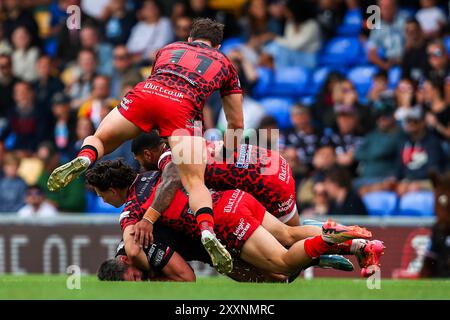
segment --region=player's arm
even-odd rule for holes
[[[126,253],[128,257],[131,261],[134,266],[144,271],[150,271],[150,266],[148,261],[146,255],[139,245],[135,243],[134,238],[134,231],[135,225],[129,225],[124,228],[123,234],[123,239]]]
[[[188,263],[175,251],[166,266],[161,269],[167,281],[190,282],[196,282],[196,277],[194,272]]]
[[[159,218],[162,212],[167,210],[172,202],[177,192],[182,186],[181,180],[175,164],[170,161],[164,168],[162,173],[161,182],[157,187],[155,191],[155,196],[153,202],[147,210],[142,220],[135,225],[135,242],[141,246],[148,247],[153,241],[153,225]]]
[[[244,129],[243,118],[243,105],[242,107],[243,98],[242,94],[238,93],[239,94],[232,94],[226,95],[222,97],[222,101],[223,109],[228,123],[227,130],[224,140],[226,148],[229,149],[234,150],[238,145],[241,140],[243,132],[241,131]],[[231,142],[234,143],[232,147],[227,144],[227,141],[230,141],[231,138]]]

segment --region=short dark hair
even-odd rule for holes
[[[124,281],[124,274],[127,270],[128,266],[121,262],[116,258],[114,258],[105,261],[101,264],[97,272],[97,276],[100,281]]]
[[[352,185],[352,182],[350,174],[347,169],[336,165],[327,170],[325,176],[326,176],[325,180],[328,180],[334,183],[340,187],[347,189],[345,190],[350,190]]]
[[[147,133],[143,133],[141,134],[132,141],[131,149],[132,153],[136,155],[142,152],[143,152],[144,149],[148,149],[152,150],[158,148],[162,143],[163,142],[158,133],[156,130],[152,130],[151,132]]]
[[[95,166],[87,171],[86,176],[86,180],[89,185],[97,188],[101,190],[101,191],[105,191],[111,188],[125,189],[130,187],[135,179],[137,174],[133,168],[125,163],[121,158],[116,160],[109,160],[100,162]]]
[[[193,40],[202,39],[210,41],[213,47],[220,45],[223,39],[223,35],[224,25],[211,19],[207,18],[198,18],[200,19],[195,19],[191,28],[190,36]]]

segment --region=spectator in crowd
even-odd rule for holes
[[[263,139],[263,140],[260,145],[265,147],[268,149],[277,150],[279,150],[279,127],[278,123],[275,118],[269,115],[267,115],[262,118],[258,127],[258,130],[265,130],[266,136],[267,134],[267,139]],[[264,146],[263,142],[264,143],[267,143],[267,146]]]
[[[431,189],[431,185],[428,179],[428,172],[433,169],[440,172],[444,169],[445,159],[441,144],[438,137],[432,132],[427,129],[424,112],[420,107],[416,106],[408,111],[405,117],[404,128],[407,138],[402,145],[400,151],[400,162],[399,169],[397,173],[397,178],[399,181],[397,188],[398,195],[402,195],[407,192],[422,190],[427,190]]]
[[[181,16],[176,19],[175,24],[175,41],[187,41],[189,37],[190,32],[193,21],[191,17],[187,16]]]
[[[395,96],[397,108],[394,115],[396,120],[399,122],[403,122],[407,113],[411,109],[415,102],[415,86],[413,81],[409,78],[402,78],[399,82],[396,88],[395,92]]]
[[[15,29],[12,35],[13,52],[12,54],[13,72],[15,76],[29,82],[36,80],[38,76],[36,68],[36,63],[39,57],[39,50],[37,47],[31,46],[31,37],[29,31],[24,27],[19,27]]]
[[[301,213],[301,217],[304,219],[312,218],[313,219],[317,219],[318,217],[325,216],[329,211],[329,206],[330,200],[326,191],[324,182],[316,182],[313,187],[313,202],[311,206],[306,207]],[[303,205],[299,207],[304,207]]]
[[[80,38],[81,48],[91,50],[96,53],[97,68],[96,71],[100,74],[111,75],[113,67],[112,60],[112,53],[113,49],[111,45],[107,43],[100,41],[99,31],[94,25],[83,26],[80,32]]]
[[[132,12],[127,9],[127,0],[110,0],[108,4],[103,11],[101,19],[103,22],[104,28],[105,40],[114,46],[126,44],[131,32],[132,28],[136,22],[135,16]]]
[[[444,141],[450,141],[450,109],[449,105],[445,101],[444,84],[436,80],[428,80],[424,82],[423,89],[423,93],[425,106],[427,111],[425,119],[428,126],[431,129]]]
[[[133,61],[138,62],[145,60],[153,61],[156,55],[157,50],[173,40],[173,34],[170,20],[168,18],[161,16],[161,9],[158,3],[153,0],[145,0],[139,13],[140,17],[140,20],[132,29],[130,37],[127,43],[127,47],[129,51],[133,56]]]
[[[429,68],[428,63],[426,41],[420,25],[418,21],[414,19],[410,19],[406,22],[405,29],[405,43],[404,52],[401,65],[403,78],[410,78],[417,82],[425,77],[425,71]]]
[[[286,15],[287,20],[283,36],[274,38],[274,41],[265,47],[264,51],[270,54],[274,57],[276,67],[300,66],[310,68],[314,68],[317,64],[317,54],[321,46],[321,35],[320,28],[316,20],[313,19],[313,10],[307,2],[301,3],[297,1],[289,1],[287,6]]]
[[[3,26],[5,34],[10,41],[11,42],[13,32],[20,27],[25,27],[31,34],[31,46],[39,46],[40,40],[38,34],[39,29],[32,12],[28,9],[22,7],[20,0],[9,0],[4,2],[4,17]]]
[[[75,79],[72,83],[69,83],[68,87],[69,91],[69,95],[72,100],[72,108],[77,109],[89,98],[92,88],[92,84],[95,77],[97,75],[96,70],[96,65],[97,61],[95,52],[88,49],[84,49],[79,52],[78,57],[78,64],[77,69],[73,69],[69,71]]]
[[[0,54],[0,109],[0,119],[4,119],[0,126],[4,128],[6,125],[6,121],[5,121],[11,110],[11,108],[14,104],[13,93],[13,89],[15,85],[19,80],[18,78],[14,76],[12,69],[12,63],[11,56],[4,54]]]
[[[186,8],[185,14],[194,18],[211,18],[225,25],[224,32],[224,38],[234,37],[239,35],[240,30],[237,22],[233,14],[229,13],[225,11],[217,11],[211,8],[208,4],[208,0],[188,0],[188,5]]]
[[[30,84],[23,81],[18,81],[14,87],[14,105],[8,117],[8,126],[3,133],[1,140],[8,139],[9,150],[18,150],[26,152],[30,152],[35,151],[38,144],[51,134],[51,126],[48,121],[47,113],[42,110],[36,105],[35,98],[35,94]]]
[[[3,175],[0,179],[0,213],[12,213],[16,212],[23,206],[25,201],[24,196],[27,188],[26,184],[18,175],[18,171],[20,160],[16,155],[12,153],[7,153],[5,157],[3,165]]]
[[[249,47],[253,55],[256,55],[270,39],[271,41],[275,35],[282,36],[282,26],[279,21],[271,17],[267,3],[269,1],[263,0],[250,0],[245,5],[246,14],[241,18],[239,22],[242,34],[247,46]],[[252,59],[256,61],[256,58]]]
[[[403,139],[402,132],[396,123],[394,116],[395,107],[392,101],[386,99],[382,99],[374,105],[377,122],[377,128],[368,134],[363,140],[355,152],[355,158],[359,163],[359,169],[360,177],[354,181],[354,187],[362,194],[372,191],[378,191],[386,188],[386,180],[395,180],[396,172],[396,166],[392,164],[398,163],[399,149]]]
[[[336,155],[335,151],[333,147],[328,145],[324,145],[319,148],[314,155],[313,162],[313,167],[314,169],[311,174],[307,178],[296,176],[296,180],[301,182],[300,183],[297,194],[297,200],[301,205],[300,207],[312,205],[314,202],[314,187],[319,183],[323,183],[325,176],[326,172],[331,168],[337,164]],[[293,170],[297,167],[294,165]],[[289,158],[286,159],[289,161]],[[290,164],[292,163],[290,160]]]
[[[76,151],[74,148],[74,144],[76,140],[76,132],[75,128],[77,119],[76,118],[76,113],[70,108],[70,98],[62,92],[57,92],[52,99],[52,110],[54,118],[55,118],[54,141],[57,151],[61,153],[62,160],[70,159]]]
[[[285,152],[295,152],[296,162],[300,168],[300,172],[306,173],[311,171],[314,154],[320,145],[322,133],[314,128],[309,110],[309,109],[301,105],[297,104],[291,108],[291,121],[294,127],[285,131],[282,135],[282,142]],[[292,148],[292,151],[288,150]]]
[[[44,164],[44,169],[38,179],[36,184],[43,190],[45,191],[45,195],[49,202],[51,202],[59,211],[66,212],[83,212],[85,209],[85,182],[84,175],[79,177],[72,183],[70,188],[65,188],[58,192],[50,192],[47,187],[47,182],[51,172],[61,164],[60,159],[60,154],[57,153],[52,143],[44,142],[38,148],[37,155]]]
[[[51,108],[52,100],[53,95],[64,90],[64,85],[61,80],[57,77],[53,75],[52,65],[52,61],[50,57],[46,55],[42,55],[37,62],[37,68],[38,79],[32,83],[34,89],[36,93],[36,103],[44,107],[48,110],[52,109]]]
[[[450,62],[449,57],[444,44],[441,40],[434,40],[428,43],[427,50],[428,60],[430,68],[426,72],[426,78],[443,82],[445,85],[445,100],[447,104],[450,104],[450,83],[449,79],[450,73]]]
[[[82,146],[82,144],[85,138],[93,134],[95,130],[94,125],[90,119],[86,117],[82,117],[77,119],[76,130],[76,141],[74,145],[74,149],[78,151]]]
[[[335,94],[335,89],[341,81],[345,79],[341,73],[332,71],[328,75],[326,79],[316,97],[315,101],[316,101],[312,108],[312,115],[316,125],[322,127],[329,127],[333,125],[334,119],[334,115],[333,108],[335,104],[334,98]]]
[[[79,110],[78,115],[80,117],[88,117],[93,123],[95,128],[98,127],[103,117],[114,107],[120,102],[115,100],[110,97],[110,78],[103,75],[99,75],[94,78],[91,96],[87,101],[82,104]],[[106,114],[101,115],[106,111]]]
[[[330,39],[335,35],[336,31],[342,22],[345,14],[344,8],[341,1],[329,0],[318,0],[318,13],[316,17],[317,21],[318,21],[325,39]]]
[[[368,104],[372,105],[381,98],[382,95],[386,93],[389,89],[388,84],[388,76],[386,72],[382,70],[375,74],[372,81],[372,85],[367,96]]]
[[[9,41],[6,37],[4,33],[4,29],[3,24],[0,23],[0,55],[7,54],[5,55],[10,55],[12,52],[12,48]]]
[[[81,8],[83,12],[84,12],[91,17],[97,20],[101,19],[111,0],[98,0],[94,1],[88,0],[81,0]]]
[[[407,19],[407,15],[400,11],[399,11],[396,0],[378,0],[378,4],[380,8],[381,20],[379,28],[374,28],[370,33],[367,45],[368,47],[368,58],[370,62],[382,69],[387,71],[394,65],[399,65],[403,54],[404,36],[404,31],[405,23]]]
[[[368,213],[366,208],[362,200],[358,194],[352,190],[351,177],[349,173],[345,168],[339,167],[333,167],[326,173],[326,177],[324,183],[325,189],[330,200],[328,211],[328,215],[367,215]]]
[[[443,30],[447,23],[447,18],[445,12],[440,8],[436,4],[436,0],[420,0],[421,9],[416,13],[416,17],[420,24],[420,25],[424,32],[426,38],[434,38],[440,36]]]
[[[343,105],[335,105],[336,122],[337,124],[337,130],[333,131],[328,128],[325,133],[321,142],[323,144],[329,144],[334,146],[337,157],[337,162],[339,165],[351,170],[353,174],[356,169],[357,163],[354,157],[354,151],[358,148],[362,141],[362,136],[359,132],[358,127],[358,117],[357,110],[351,105]]]
[[[18,216],[22,218],[39,217],[54,217],[58,214],[57,210],[50,202],[46,201],[44,192],[38,185],[34,185],[28,187],[26,191],[26,205],[20,209],[17,213]]]
[[[133,86],[142,81],[142,76],[137,68],[133,66],[132,62],[131,57],[125,45],[119,45],[114,48],[113,57],[113,61],[114,69],[113,74],[111,78],[111,96],[116,99],[121,98],[121,94],[124,84],[133,84]]]

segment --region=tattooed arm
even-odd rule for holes
[[[160,213],[164,212],[170,205],[174,198],[176,193],[182,186],[181,180],[177,170],[176,166],[173,162],[169,162],[165,167],[162,174],[161,182],[158,186],[155,192],[155,197],[151,205],[151,207]]]
[[[148,247],[153,241],[153,223],[155,223],[161,213],[168,209],[175,196],[177,191],[183,186],[175,164],[171,162],[165,166],[162,175],[161,182],[156,189],[154,199],[151,205],[147,210],[142,220],[135,225],[135,242],[140,244],[140,246]]]

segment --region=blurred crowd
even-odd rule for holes
[[[238,69],[244,93],[245,128],[280,129],[280,139],[275,143],[292,166],[298,186],[298,202],[304,216],[327,214],[368,214],[362,198],[368,193],[380,191],[394,192],[400,197],[407,193],[432,189],[427,175],[432,170],[443,172],[450,169],[450,63],[447,37],[450,33],[447,1],[427,0],[414,1],[302,0],[163,0],[0,0],[0,168],[0,213],[18,212],[23,216],[69,212],[93,212],[97,207],[82,177],[60,192],[50,194],[45,184],[53,169],[75,156],[84,138],[92,134],[107,114],[131,88],[150,74],[153,60],[159,48],[173,41],[187,41],[191,22],[198,17],[211,17],[225,24],[225,39],[222,49]],[[357,80],[370,81],[366,91],[361,91],[345,66],[327,66],[326,75],[313,95],[282,97],[289,101],[287,118],[276,117],[273,109],[263,104],[256,90],[264,70],[270,70],[277,78],[279,69],[302,68],[312,74],[326,65],[322,56],[327,44],[344,37],[355,40],[364,48],[362,65],[374,68],[371,77]],[[205,107],[205,127],[223,130],[227,126],[218,95],[213,94]],[[67,27],[67,8],[73,4],[81,8],[80,29]],[[121,157],[138,169],[127,142],[107,158]],[[373,4],[379,5],[381,15],[373,28],[372,18],[366,9]],[[392,70],[400,70],[396,78],[392,77]]]

